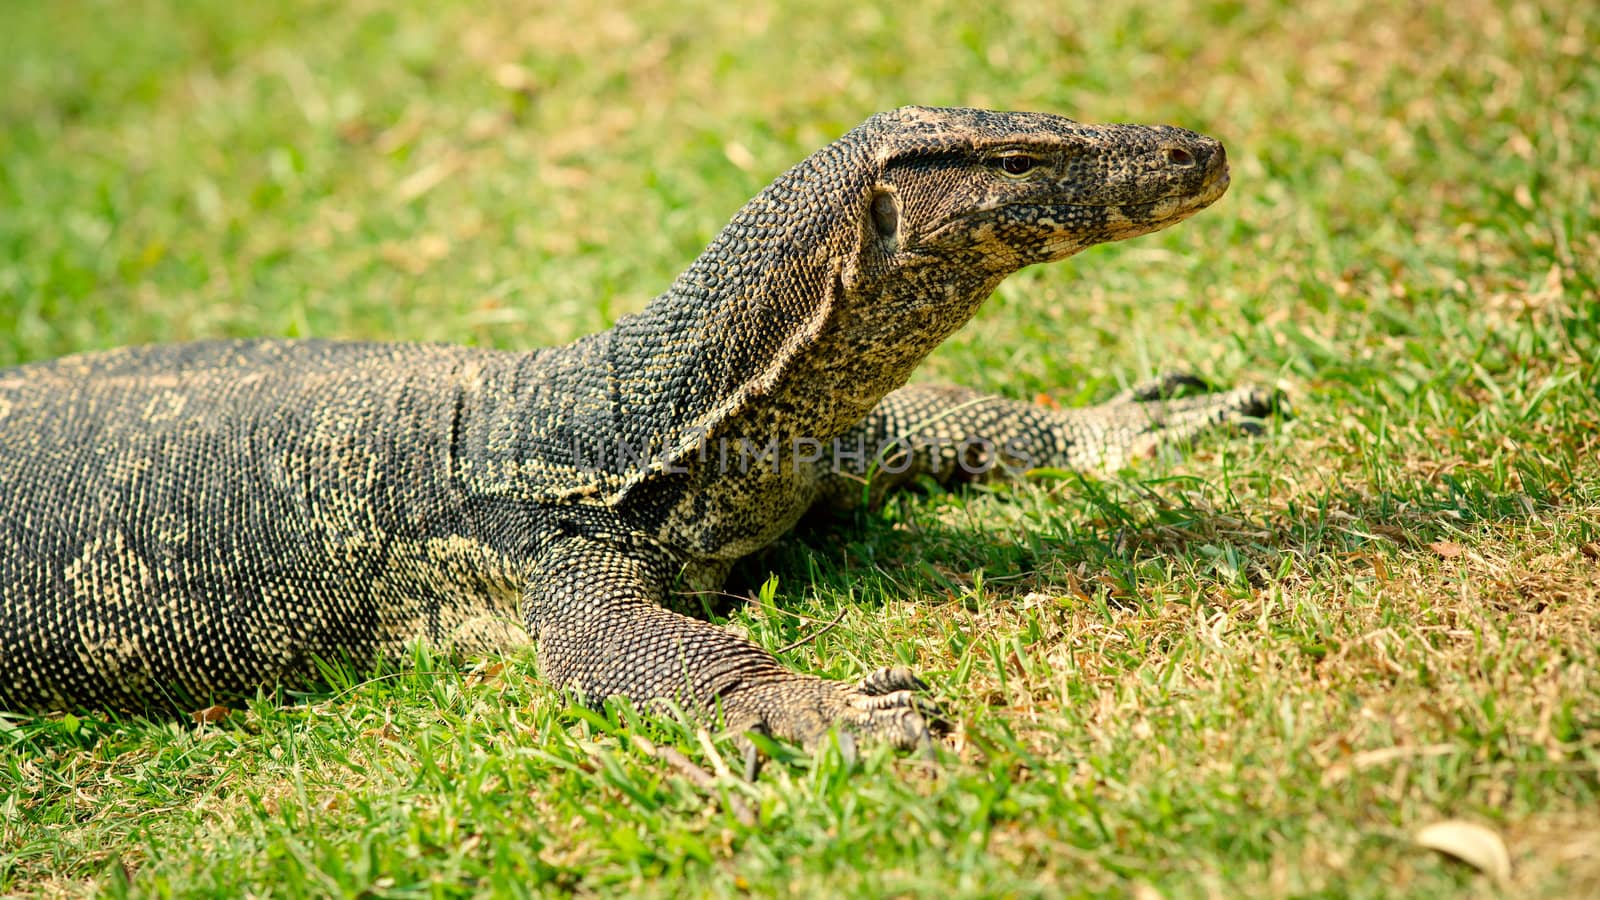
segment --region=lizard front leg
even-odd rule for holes
[[[820,503],[841,509],[879,502],[892,489],[926,475],[942,484],[996,478],[1037,466],[1113,472],[1137,457],[1152,454],[1159,446],[1186,441],[1213,428],[1244,425],[1274,412],[1279,401],[1272,393],[1250,387],[1181,397],[1186,388],[1210,389],[1204,381],[1189,375],[1169,374],[1137,386],[1104,403],[1077,409],[1053,409],[954,386],[912,385],[887,395],[864,421],[838,439],[833,453],[822,460]]]
[[[623,696],[644,708],[665,699],[706,714],[720,708],[727,726],[739,732],[757,730],[813,748],[834,725],[852,734],[909,749],[930,740],[930,727],[939,725],[919,692],[926,686],[906,669],[885,668],[856,683],[836,682],[788,670],[761,646],[705,622],[668,610],[661,605],[671,576],[658,565],[627,549],[585,537],[566,537],[546,547],[533,566],[523,597],[523,616],[537,640],[540,671],[556,685],[594,704],[612,696]]]

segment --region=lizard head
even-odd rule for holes
[[[1230,182],[1224,148],[1212,138],[1172,126],[1090,125],[1050,114],[908,107],[877,115],[864,126],[874,133],[874,160],[878,177],[867,201],[870,235],[890,264],[945,260],[980,267],[1001,276],[1024,266],[1063,259],[1093,244],[1139,236],[1181,221],[1221,197]]]

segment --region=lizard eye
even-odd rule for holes
[[[999,157],[996,161],[999,168],[1006,174],[1014,177],[1024,175],[1033,170],[1039,163],[1038,159],[1025,154],[1010,154]]]

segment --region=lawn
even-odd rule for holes
[[[679,720],[577,710],[537,679],[532,653],[463,667],[429,659],[282,703],[260,700],[214,721],[0,716],[0,893],[444,896],[471,893],[678,895],[1593,896],[1600,892],[1600,71],[1600,6],[1579,2],[1101,2],[738,3],[644,4],[286,0],[275,3],[12,1],[0,21],[0,366],[128,343],[265,335],[465,342],[519,349],[575,339],[643,306],[769,178],[873,112],[906,103],[1048,110],[1091,121],[1171,122],[1220,137],[1233,164],[1233,188],[1217,205],[1177,228],[1016,275],[917,376],[1075,406],[1169,367],[1282,388],[1295,410],[1254,440],[1211,440],[1107,478],[1041,472],[1017,485],[921,494],[788,539],[744,571],[727,621],[799,669],[846,679],[890,663],[917,667],[958,726],[935,762],[873,749],[857,761],[782,748],[755,783],[742,782],[730,742]],[[1420,829],[1450,819],[1483,825],[1508,848],[1510,872],[1485,871],[1418,844]],[[651,750],[665,746],[711,775],[698,781]]]

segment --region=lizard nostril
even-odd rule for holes
[[[1189,167],[1195,165],[1195,156],[1190,152],[1180,147],[1170,147],[1165,149],[1165,156],[1168,162],[1176,166],[1183,167]]]

